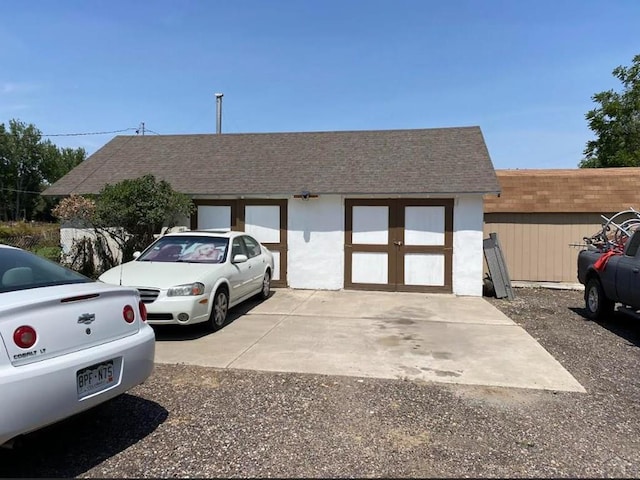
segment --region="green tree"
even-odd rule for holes
[[[9,121],[8,129],[4,124],[0,124],[0,220],[34,219],[37,215],[43,215],[52,206],[40,197],[40,192],[84,160],[86,154],[83,149],[60,149],[48,140],[43,140],[41,132],[33,125],[24,123],[14,119]]]
[[[613,75],[621,82],[623,87],[621,93],[610,90],[595,94],[592,98],[599,106],[589,111],[585,116],[591,130],[596,134],[596,139],[588,142],[584,151],[585,157],[580,163],[580,168],[590,168],[640,166],[640,55],[635,55],[631,67],[619,66],[613,70]]]
[[[93,198],[73,195],[60,201],[53,211],[55,216],[79,228],[90,228],[94,235],[77,241],[67,262],[73,268],[93,277],[118,264],[119,257],[124,260],[132,259],[133,252],[146,248],[154,239],[154,235],[160,232],[163,227],[171,227],[184,217],[189,217],[196,207],[188,196],[173,190],[170,184],[163,180],[157,181],[153,175],[149,174],[135,179],[129,179],[113,185],[107,184],[98,195]],[[111,240],[115,242],[121,256],[109,246]]]
[[[51,184],[63,177],[63,176],[85,160],[86,156],[86,151],[82,148],[72,149],[74,148],[60,148],[46,140],[43,146],[44,152],[42,168],[42,173],[47,182]]]

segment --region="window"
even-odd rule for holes
[[[241,237],[237,237],[233,239],[232,248],[232,254],[231,259],[232,261],[234,257],[239,254],[245,254],[244,248],[244,244],[241,240]]]
[[[633,234],[629,240],[628,241],[627,250],[626,248],[625,255],[630,256],[635,256],[637,252],[640,245],[640,233],[636,234]]]
[[[259,244],[256,240],[249,236],[243,236],[243,238],[246,248],[248,258],[252,258],[257,256],[261,254],[261,249]]]
[[[0,248],[0,293],[19,290],[49,286],[92,282],[92,280],[76,272],[31,253],[22,250],[10,248]]]

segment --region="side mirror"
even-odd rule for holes
[[[246,255],[240,254],[236,254],[233,258],[232,263],[243,263],[248,261],[248,257]]]
[[[133,259],[137,259],[141,254],[141,252],[139,251],[135,251],[133,254]]]

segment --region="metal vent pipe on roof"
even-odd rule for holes
[[[219,134],[221,133],[222,115],[222,100],[223,94],[221,93],[215,93],[216,101],[216,133]]]

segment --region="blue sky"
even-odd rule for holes
[[[0,124],[15,118],[35,125],[45,134],[86,133],[134,129],[144,122],[147,130],[161,134],[214,133],[216,128],[215,92],[224,92],[222,133],[401,129],[480,125],[495,168],[574,168],[581,159],[586,141],[593,138],[583,115],[594,106],[592,94],[621,86],[610,73],[617,65],[630,65],[634,55],[640,53],[640,0],[511,0],[271,0],[5,1],[0,18]],[[112,134],[50,137],[58,146],[83,147],[91,154],[116,135]]]

